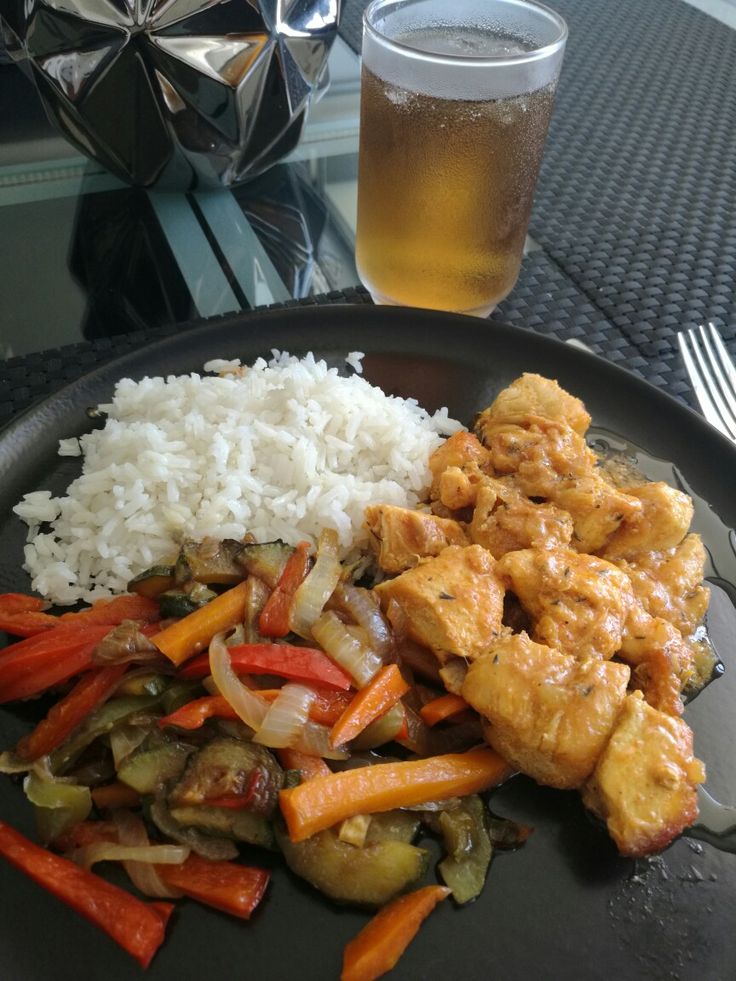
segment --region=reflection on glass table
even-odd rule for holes
[[[4,232],[0,240],[0,264],[4,271],[0,357],[8,357],[78,341],[221,314],[357,285],[353,254],[359,77],[358,57],[338,38],[330,59],[331,85],[322,100],[313,107],[301,141],[287,159],[253,181],[236,188],[179,193],[130,188],[79,155],[47,122],[31,85],[14,65],[0,65],[0,215]]]

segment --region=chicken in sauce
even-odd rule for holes
[[[432,455],[430,503],[435,518],[393,515],[390,520],[406,530],[416,521],[421,533],[411,532],[409,550],[398,544],[399,562],[384,545],[394,537],[381,514],[368,515],[380,567],[391,576],[375,588],[390,619],[399,615],[412,640],[435,653],[446,688],[464,698],[483,717],[487,742],[514,766],[544,785],[580,789],[585,805],[603,820],[622,855],[645,855],[662,849],[697,818],[697,785],[704,780],[704,765],[693,756],[692,733],[682,717],[682,692],[693,680],[694,635],[707,609],[709,593],[703,582],[705,551],[698,535],[689,532],[694,507],[686,494],[659,481],[617,486],[584,439],[591,419],[582,402],[545,377],[527,373],[507,387],[477,419],[474,433],[455,433]],[[472,545],[455,540],[438,549],[445,528]],[[503,614],[512,606],[518,613],[513,621]]]

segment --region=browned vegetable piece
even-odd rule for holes
[[[404,841],[385,839],[359,847],[340,840],[333,829],[322,831],[298,843],[292,842],[285,830],[277,828],[277,842],[290,869],[335,901],[373,907],[382,905],[414,884],[425,873],[429,853]]]
[[[175,583],[174,566],[159,564],[144,571],[130,581],[127,586],[128,591],[150,598],[155,598],[167,590],[171,589]]]
[[[218,540],[207,538],[200,542],[188,540],[182,544],[176,565],[176,583],[181,584],[193,579],[198,583],[217,585],[233,585],[245,579],[243,568],[238,561],[238,557],[245,546],[241,542],[230,539]]]
[[[196,753],[190,761],[184,774],[169,794],[169,803],[172,808],[201,805],[217,806],[220,801],[232,808],[237,804],[255,814],[268,818],[273,813],[283,781],[283,771],[274,757],[264,746],[236,739],[221,737],[213,740]]]
[[[203,805],[172,807],[169,812],[172,820],[176,822],[184,832],[193,830],[210,835],[247,843],[269,849],[274,847],[274,837],[270,821],[260,815],[247,810],[233,810],[228,808]]]
[[[238,562],[249,575],[255,576],[264,582],[270,589],[274,589],[280,578],[286,564],[294,549],[293,547],[280,540],[267,543],[253,543],[244,545],[238,556]]]

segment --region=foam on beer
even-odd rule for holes
[[[441,20],[428,21],[420,27],[416,27],[416,9],[412,15],[415,22],[404,24],[401,8],[387,8],[388,12],[377,20],[375,29],[366,29],[363,42],[363,63],[376,75],[392,85],[436,98],[459,100],[495,100],[529,93],[554,83],[559,73],[564,47],[564,34],[555,38],[552,28],[558,29],[550,11],[549,35],[531,34],[521,18],[502,28],[483,12],[484,4],[480,3],[472,25],[452,23],[452,12],[448,12]],[[397,57],[397,49],[401,50],[402,57]]]

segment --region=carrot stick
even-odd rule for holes
[[[345,948],[341,981],[373,981],[393,968],[417,933],[422,923],[440,901],[450,893],[450,889],[437,885],[425,887],[400,897],[381,909]]]
[[[461,796],[482,791],[503,781],[514,770],[490,748],[481,748],[458,754],[448,754],[411,761],[376,764],[319,777],[280,792],[280,805],[292,841],[299,842],[355,814],[380,812],[424,803],[453,796]]]
[[[234,626],[244,618],[247,594],[247,579],[217,597],[202,607],[156,634],[151,639],[153,644],[177,666],[200,651],[207,645],[215,634]]]
[[[139,793],[132,788],[121,782],[117,781],[110,784],[94,788],[91,792],[93,803],[99,809],[134,808],[140,805],[141,801]]]
[[[425,723],[430,727],[450,717],[470,708],[467,702],[459,695],[449,693],[434,699],[423,706],[419,711],[419,713]]]
[[[397,664],[391,664],[381,668],[368,684],[356,694],[332,728],[329,739],[330,745],[334,747],[345,743],[354,738],[376,719],[387,711],[409,690],[409,686],[402,676]]]
[[[309,550],[311,546],[309,542],[299,542],[289,558],[278,582],[266,603],[259,617],[259,632],[268,637],[285,637],[289,632],[289,610],[296,591],[308,574],[310,565]]]
[[[51,853],[32,842],[0,820],[0,856],[103,930],[139,962],[142,967],[147,967],[164,938],[166,907],[155,908],[96,875],[81,868],[68,859]]]
[[[324,760],[320,757],[309,755],[293,748],[275,749],[276,755],[284,769],[300,771],[304,781],[324,776],[330,776],[332,772]]]

